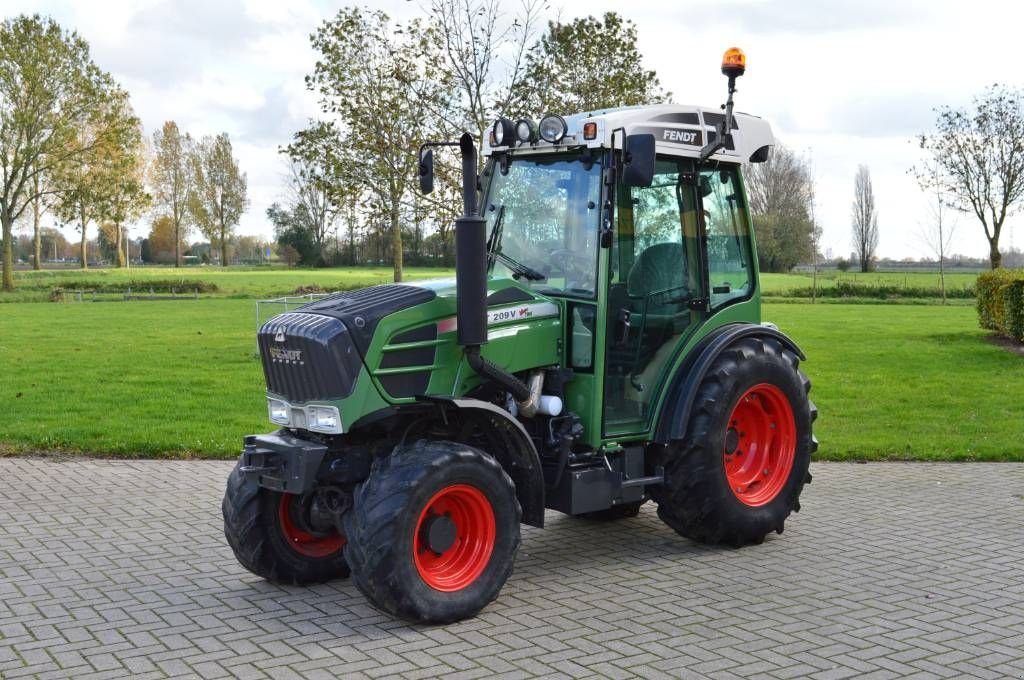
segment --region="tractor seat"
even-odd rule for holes
[[[665,313],[677,309],[677,305],[671,304],[668,300],[685,295],[685,261],[683,245],[679,243],[667,242],[652,245],[641,252],[634,263],[627,277],[627,292],[630,298],[639,299],[641,305],[645,297],[651,294],[672,289],[669,293],[652,298],[648,303],[648,312],[654,314]]]

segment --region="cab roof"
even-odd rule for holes
[[[654,134],[657,152],[670,155],[698,157],[702,147],[716,135],[716,128],[724,121],[724,114],[719,107],[710,108],[691,105],[663,104],[619,108],[587,112],[564,116],[567,127],[566,137],[557,146],[541,140],[533,144],[516,144],[515,149],[551,150],[572,147],[611,148],[612,132],[622,128],[628,134]],[[715,160],[736,163],[764,160],[767,149],[775,144],[774,136],[768,123],[759,117],[743,113],[734,113],[732,144],[716,152],[711,158]],[[588,123],[596,123],[596,130],[593,139],[584,139],[584,125]],[[491,146],[487,139],[485,154],[490,155],[493,151],[509,149],[508,146]],[[621,148],[623,134],[621,130],[615,136],[615,148]],[[762,156],[753,158],[759,151]]]

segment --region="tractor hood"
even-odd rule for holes
[[[380,397],[393,403],[426,394],[462,395],[479,383],[475,373],[464,365],[464,349],[457,344],[456,289],[454,278],[403,284],[385,284],[358,290],[341,292],[268,320],[259,331],[259,346],[268,392],[298,404],[313,401],[338,401],[349,397],[361,375],[367,376]],[[562,311],[558,302],[536,294],[507,279],[488,280],[487,313],[488,340],[482,354],[512,373],[561,363]]]

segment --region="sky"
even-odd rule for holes
[[[672,1],[631,0],[626,11],[618,0],[549,0],[551,19],[619,11],[637,25],[640,52],[677,103],[717,105],[725,99],[725,82],[718,69],[723,50],[738,45],[748,54],[747,74],[737,83],[736,108],[769,120],[779,141],[809,158],[816,181],[815,217],[823,229],[822,249],[838,256],[851,252],[850,217],[854,178],[859,163],[869,166],[879,207],[880,256],[898,258],[931,255],[920,233],[928,229],[928,203],[908,170],[923,159],[913,137],[932,128],[937,105],[965,106],[991,82],[1024,87],[1024,62],[1018,52],[1024,5],[992,0],[860,0],[856,2],[766,0]],[[285,163],[277,150],[319,113],[315,96],[305,90],[304,79],[317,59],[308,38],[321,22],[333,16],[340,4],[303,0],[0,0],[0,17],[39,12],[80,33],[90,43],[94,60],[126,88],[149,136],[168,119],[198,137],[227,131],[249,183],[250,205],[238,232],[269,238],[272,231],[264,210],[284,193]],[[958,217],[952,251],[977,256],[987,255],[987,242],[975,217]],[[367,4],[401,20],[422,13],[421,4],[407,0],[367,0]],[[1024,215],[1009,218],[1001,245],[1024,248]],[[129,232],[141,237],[148,229],[142,222]],[[509,0],[510,13],[519,4]]]

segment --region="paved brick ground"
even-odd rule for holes
[[[0,460],[0,675],[4,677],[297,677],[456,677],[523,676],[844,678],[929,677],[1024,678],[1024,465],[815,464],[815,480],[785,534],[744,550],[712,549],[679,538],[658,521],[651,505],[637,519],[601,526],[551,513],[547,530],[526,530],[515,573],[499,600],[474,620],[444,627],[412,627],[374,611],[347,580],[308,589],[273,587],[237,566],[221,535],[219,500],[230,463]]]

